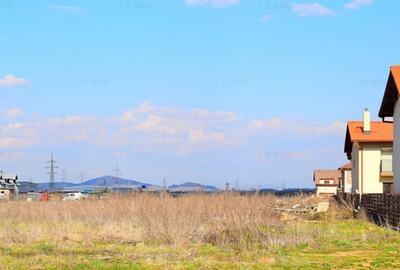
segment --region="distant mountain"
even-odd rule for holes
[[[196,191],[209,192],[218,192],[221,190],[217,188],[217,187],[209,185],[204,185],[197,183],[189,182],[178,185],[172,185],[168,187],[169,191],[174,192],[192,192]]]
[[[54,182],[54,189],[58,190],[67,189],[89,189],[92,187],[110,187],[108,188],[115,187],[141,187],[145,186],[147,188],[151,187],[152,185],[133,180],[110,176],[99,177],[94,179],[88,180],[82,183],[60,182]],[[44,183],[37,183],[37,191],[43,191],[50,190],[50,185],[49,181]]]
[[[19,181],[18,184],[18,188],[19,192],[26,193],[30,192],[34,192],[36,191],[38,186],[37,184],[25,181]]]
[[[110,188],[114,188],[114,190],[125,190],[141,188],[145,187],[148,191],[162,191],[163,187],[141,182],[134,180],[111,176],[104,176],[85,181],[84,183],[60,182],[54,182],[54,189],[59,190],[65,189],[66,190],[79,190],[84,191],[96,189],[102,189],[102,187]],[[192,182],[187,182],[182,184],[169,186],[168,189],[171,192],[194,192],[198,191],[205,192],[220,192],[221,190],[214,186],[210,185],[204,185]],[[278,196],[283,195],[293,195],[301,193],[310,194],[314,193],[316,189],[302,188],[293,188],[281,190],[277,190],[268,188],[264,188],[257,191],[261,193],[273,193]],[[19,181],[19,187],[22,192],[36,191],[41,192],[50,190],[50,184],[49,182],[33,184],[29,182]],[[256,190],[236,190],[242,193],[252,193],[257,192]]]
[[[68,190],[88,190],[94,187],[121,188],[123,189],[128,188],[142,188],[144,187],[149,190],[155,191],[159,191],[164,188],[158,186],[145,183],[134,180],[117,177],[109,176],[100,177],[88,180],[82,183],[60,182],[54,182],[54,189],[59,190],[65,189]],[[217,192],[222,191],[214,186],[208,185],[204,185],[197,183],[187,182],[179,185],[172,185],[168,187],[168,190],[172,192],[193,192],[197,191],[208,192]],[[43,191],[50,190],[50,185],[49,181],[44,183],[37,183],[37,191]]]
[[[138,181],[116,177],[110,176],[102,176],[104,177],[100,177],[83,182],[81,185],[88,186],[105,186],[109,187],[118,186],[151,186],[150,184],[144,183]]]
[[[76,184],[69,182],[64,182],[66,183],[60,182],[54,182],[54,189],[58,190],[65,189],[69,189],[71,187],[75,186]],[[38,183],[37,186],[37,190],[40,191],[50,190],[50,183],[48,182],[44,183]]]
[[[264,193],[273,193],[278,191],[279,190],[268,188],[263,188],[259,190],[259,192]]]

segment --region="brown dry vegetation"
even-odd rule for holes
[[[30,244],[43,241],[59,242],[82,242],[88,245],[97,242],[113,242],[157,244],[180,244],[209,243],[220,246],[233,245],[240,249],[245,249],[255,245],[269,249],[274,247],[295,245],[306,242],[311,243],[321,231],[316,227],[314,231],[305,231],[301,229],[301,222],[295,222],[289,225],[280,220],[280,216],[270,208],[275,205],[291,205],[304,201],[305,197],[298,197],[279,199],[273,196],[239,196],[226,194],[222,195],[197,195],[174,198],[167,195],[161,196],[140,194],[131,196],[117,197],[101,200],[89,200],[78,202],[14,202],[3,203],[0,212],[2,219],[0,223],[0,244]]]
[[[25,201],[5,202],[0,203],[0,269],[183,269],[386,269],[400,269],[400,235],[396,232],[378,227],[364,220],[353,220],[351,211],[340,207],[332,200],[329,213],[321,215],[300,217],[286,216],[284,218],[273,210],[274,207],[289,207],[299,203],[303,205],[313,204],[319,198],[300,196],[296,197],[252,196],[240,196],[233,194],[205,195],[201,194],[176,198],[146,194],[138,194],[130,196],[117,197],[101,200],[89,200],[78,202],[67,202],[55,201],[30,203]]]

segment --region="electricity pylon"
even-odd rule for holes
[[[47,162],[47,163],[51,164],[47,167],[46,168],[50,170],[48,174],[49,174],[50,178],[50,191],[53,191],[55,188],[55,175],[57,174],[55,170],[59,167],[55,166],[55,165],[57,161],[54,160],[54,157],[52,153],[51,155],[51,160]]]

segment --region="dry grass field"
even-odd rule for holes
[[[354,220],[349,210],[340,207],[332,201],[330,210],[327,214],[301,217],[290,221],[272,210],[272,206],[291,206],[297,203],[312,203],[312,198],[301,197],[279,198],[272,196],[240,196],[232,194],[210,195],[194,195],[175,198],[166,195],[162,196],[139,194],[131,196],[117,197],[100,200],[89,200],[77,202],[30,202],[21,201],[1,203],[0,240],[0,269],[11,269],[338,269],[400,269],[400,234],[374,225],[365,220]]]

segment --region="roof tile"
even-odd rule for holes
[[[341,176],[341,174],[339,170],[315,170],[314,173],[314,182],[321,180],[334,180],[334,184],[338,185],[339,184],[339,180]]]
[[[363,128],[363,121],[348,121],[345,143],[345,148],[344,150],[347,155],[348,159],[351,159],[351,155],[353,143],[357,142],[360,143],[393,143],[393,123],[385,122],[371,121],[371,133],[364,133]]]
[[[400,96],[400,65],[395,65],[397,66],[392,66],[390,69],[390,71],[394,79],[396,86],[397,90]]]
[[[371,133],[364,133],[363,128],[363,121],[349,121],[348,124],[348,129],[350,136],[352,142],[393,142],[393,123],[375,121],[371,121]]]

